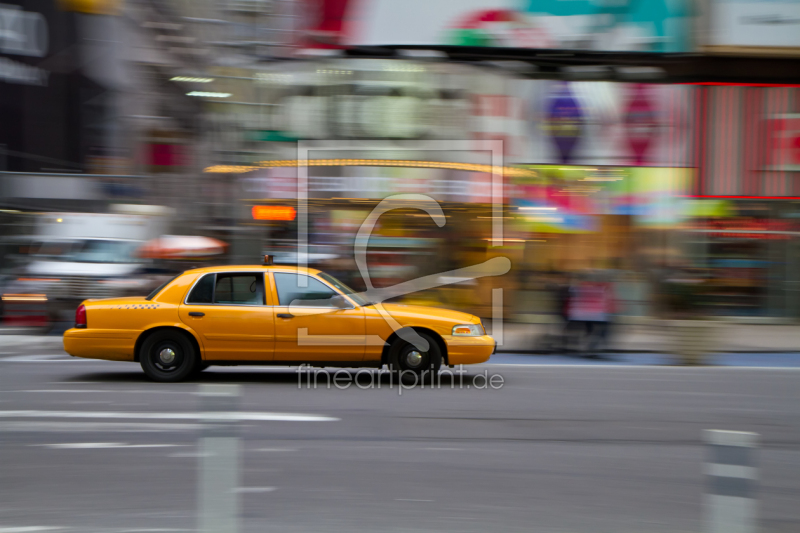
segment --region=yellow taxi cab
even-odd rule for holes
[[[107,360],[139,362],[146,375],[155,381],[170,382],[184,380],[212,365],[297,365],[380,368],[384,364],[399,372],[412,372],[424,378],[426,372],[435,373],[443,363],[450,366],[486,362],[495,349],[495,340],[486,334],[479,318],[466,313],[429,307],[371,302],[330,275],[315,269],[286,266],[260,265],[256,266],[223,266],[187,270],[146,296],[84,301],[77,309],[75,327],[66,331],[63,338],[64,350],[73,356]]]

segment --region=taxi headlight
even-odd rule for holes
[[[479,324],[464,324],[462,325],[457,325],[453,327],[452,332],[452,336],[480,336],[484,334],[483,327]]]

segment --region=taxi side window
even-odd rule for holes
[[[195,285],[187,299],[187,304],[211,304],[213,300],[214,281],[215,277],[213,273],[206,275]]]
[[[299,279],[300,275],[289,273],[275,273],[274,275],[276,288],[278,293],[279,305],[284,306],[292,305],[297,306],[334,307],[326,301],[338,294],[329,287],[316,279],[308,276],[304,276],[307,281],[307,287],[300,287]]]
[[[263,277],[261,274],[249,273],[232,273],[230,274],[217,274],[216,279],[216,284],[214,292],[214,303],[221,304],[248,305],[264,305],[264,299]]]

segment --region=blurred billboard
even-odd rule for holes
[[[548,233],[577,233],[599,231],[597,215],[616,215],[633,217],[635,223],[642,226],[671,228],[681,221],[686,213],[681,197],[690,189],[694,173],[692,168],[632,167],[598,166],[594,167],[547,165],[525,165],[533,177],[519,176],[514,178],[510,196],[529,231]]]
[[[688,165],[690,154],[690,127],[691,92],[686,86],[603,82],[571,82],[547,80],[532,80],[524,83],[527,93],[521,96],[527,103],[527,125],[525,133],[528,138],[525,154],[526,162],[537,163],[680,167]]]
[[[773,52],[777,49],[783,49],[782,52],[800,53],[800,15],[800,2],[788,0],[711,0],[709,14],[709,33],[707,45],[713,48],[725,48],[767,53]]]
[[[318,16],[309,18],[310,29],[321,47],[334,43],[346,45],[437,45],[502,46],[532,48],[561,48],[618,51],[684,52],[692,50],[692,3],[687,0],[650,0],[646,2],[599,2],[588,0],[559,1],[552,0],[409,0],[402,2],[387,0],[360,1],[356,0],[317,0],[309,2]]]

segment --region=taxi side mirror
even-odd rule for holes
[[[333,307],[340,309],[346,309],[352,307],[343,296],[339,295],[335,295],[330,298],[330,302]]]

